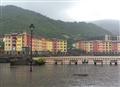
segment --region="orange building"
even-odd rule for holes
[[[45,52],[43,51],[48,51],[47,48],[47,39],[43,38],[41,38],[41,51],[42,51]]]
[[[78,41],[75,45],[76,48],[79,49],[84,50],[86,52],[93,52],[93,41]]]

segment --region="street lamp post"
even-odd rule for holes
[[[36,27],[32,24],[29,26],[31,39],[30,42],[31,40],[30,45],[31,45],[30,48],[30,72],[32,72],[32,60],[33,62],[32,57],[32,41],[33,33],[33,29]]]

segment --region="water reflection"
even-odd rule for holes
[[[33,69],[33,73],[29,72],[29,66],[20,66],[10,67],[9,64],[0,64],[0,87],[120,87],[120,66],[113,66],[105,65],[101,66],[87,65],[52,65],[38,66],[34,66]],[[85,74],[84,73],[89,75],[87,76],[75,76],[72,74]]]

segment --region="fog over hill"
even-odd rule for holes
[[[120,35],[120,21],[118,20],[101,20],[97,21],[91,22],[109,31],[113,34],[116,35]]]

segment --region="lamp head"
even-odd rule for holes
[[[30,30],[33,30],[35,28],[34,24],[32,24],[29,26]]]

